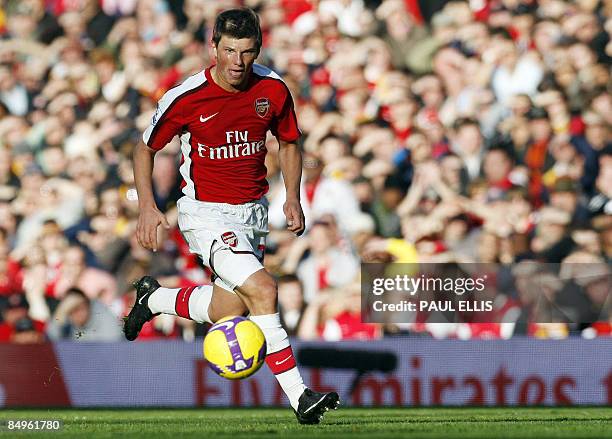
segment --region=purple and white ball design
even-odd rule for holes
[[[230,379],[239,379],[248,377],[257,371],[263,363],[266,355],[266,342],[262,332],[256,324],[246,318],[238,316],[232,316],[221,319],[210,328],[204,340],[204,355],[211,369],[220,376]]]

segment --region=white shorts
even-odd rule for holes
[[[229,291],[241,286],[249,276],[263,268],[263,261],[266,236],[268,232],[268,200],[264,197],[254,202],[237,205],[197,201],[185,196],[177,201],[179,228],[190,248],[190,252],[198,255],[215,276],[215,284]]]

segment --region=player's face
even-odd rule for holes
[[[255,38],[244,38],[238,39],[230,36],[222,35],[218,45],[214,49],[214,53],[216,60],[216,64],[215,79],[219,81],[219,85],[228,90],[242,89],[246,84],[251,71],[251,67],[258,55],[257,43]]]

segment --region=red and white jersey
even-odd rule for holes
[[[150,125],[143,134],[143,141],[150,149],[161,150],[176,135],[180,136],[182,156],[180,170],[182,177],[182,191],[187,196],[200,201],[240,204],[261,198],[268,191],[267,172],[264,162],[267,151],[265,144],[268,129],[280,140],[294,143],[300,136],[292,98],[287,87],[278,75],[264,66],[254,64],[247,89],[236,93],[226,91],[214,82],[209,68],[188,78],[181,84],[168,91],[161,99]]]

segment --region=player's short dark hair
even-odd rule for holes
[[[246,38],[255,38],[258,52],[262,44],[262,34],[258,16],[254,11],[248,8],[238,8],[224,11],[217,16],[214,27],[212,40],[217,47],[223,34],[224,35],[239,39]]]

